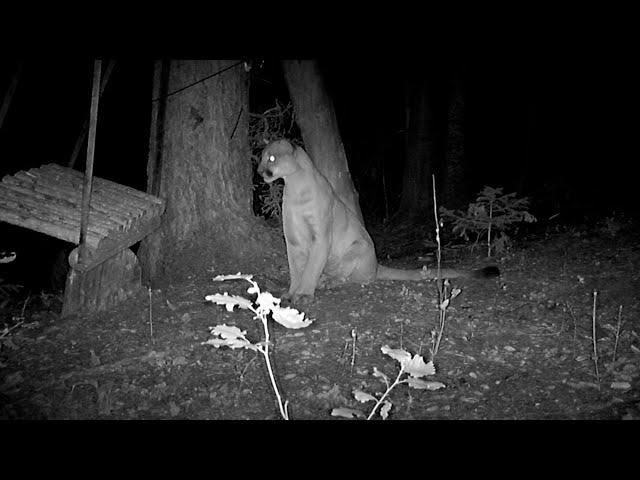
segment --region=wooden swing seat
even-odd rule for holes
[[[5,176],[0,184],[0,220],[48,235],[79,246],[83,183],[84,173],[52,163]],[[165,208],[164,199],[94,176],[93,182],[86,239],[87,253],[81,264],[77,262],[77,248],[70,257],[70,265],[79,272],[86,272],[139,241],[158,228]]]

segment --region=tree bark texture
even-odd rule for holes
[[[362,220],[362,216],[357,193],[354,187],[349,170],[345,151],[339,130],[334,105],[325,87],[317,61],[307,60],[284,60],[282,63],[286,81],[294,108],[296,117],[296,121],[300,129],[305,146],[307,152],[320,172],[327,178],[339,198]]]
[[[179,261],[179,250],[204,242],[218,246],[230,255],[241,255],[249,248],[255,247],[248,238],[256,224],[252,211],[252,175],[248,137],[248,77],[241,63],[217,75],[213,75],[239,62],[230,60],[172,60],[164,65],[156,64],[154,76],[154,95],[160,95],[159,103],[152,108],[152,122],[148,171],[148,190],[167,200],[167,206],[160,229],[141,244],[139,255],[145,278],[156,279],[171,270],[174,261]]]
[[[72,268],[68,270],[65,289],[62,316],[108,310],[124,300],[133,296],[142,291],[140,268],[136,256],[131,250],[125,249],[88,272],[80,273]]]

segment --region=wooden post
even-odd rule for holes
[[[81,148],[86,137],[89,127],[89,119],[87,119],[83,125],[80,134],[77,139],[75,146],[70,159],[67,166],[74,169],[75,164]],[[108,82],[112,71],[115,65],[115,60],[111,60],[108,64],[105,71],[104,75],[100,83],[100,91],[99,96],[102,97],[106,86]]]
[[[147,193],[157,195],[160,190],[161,168],[161,163],[159,159],[163,137],[163,127],[165,118],[166,106],[166,98],[168,82],[168,77],[169,65],[167,61],[157,60],[154,63],[152,90],[151,115],[148,162],[147,165]]]
[[[0,129],[1,129],[5,118],[12,100],[14,94],[21,75],[23,63],[22,61],[19,61],[17,68],[12,77],[11,83],[8,88],[1,107],[0,108]]]
[[[62,316],[78,314],[89,314],[110,309],[119,303],[141,292],[142,290],[140,270],[135,254],[130,249],[125,249],[88,272],[80,272],[73,268],[73,260],[74,252],[72,252],[69,259],[72,267],[67,275],[62,312]]]
[[[97,59],[94,63],[94,72],[92,90],[92,96],[90,114],[90,119],[89,136],[83,189],[80,231],[80,254],[79,252],[80,262],[83,262],[87,255],[86,249],[88,248],[85,242],[88,226],[93,173],[93,165],[98,111],[101,70],[101,61]]]

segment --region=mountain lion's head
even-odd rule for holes
[[[263,178],[265,182],[270,183],[279,178],[285,178],[300,169],[299,163],[296,159],[296,151],[298,148],[292,145],[289,141],[282,139],[273,142],[266,146],[262,154],[261,161],[258,167],[258,172]]]

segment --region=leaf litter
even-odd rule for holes
[[[431,372],[429,379],[407,375],[416,390],[400,384],[380,406],[378,419],[640,419],[640,336],[637,268],[640,258],[636,238],[594,238],[576,242],[569,232],[530,241],[500,260],[501,279],[485,282],[460,280],[456,284],[463,292],[450,303],[442,343],[433,363],[430,358],[431,332],[437,325],[436,284],[425,282],[378,282],[367,286],[351,285],[316,292],[316,301],[302,309],[315,320],[311,328],[293,331],[272,323],[272,352],[276,374],[293,419],[363,418],[362,399],[379,400],[385,380],[393,383],[402,360],[412,373]],[[259,325],[248,314],[203,301],[204,296],[216,294],[219,286],[206,271],[152,291],[153,336],[148,326],[149,302],[147,294],[130,300],[107,313],[62,319],[52,312],[39,312],[32,328],[15,327],[0,346],[0,417],[34,419],[175,419],[278,419],[264,366],[248,351],[208,348],[203,344],[214,325],[224,324],[240,342],[243,334],[253,342],[261,338]],[[217,263],[216,272],[252,272],[260,285],[287,285],[286,258],[254,256],[245,265]],[[600,379],[595,376],[591,324],[592,290],[598,289],[597,340]],[[403,268],[415,267],[418,254],[383,263]],[[224,282],[229,296],[245,296],[247,287]],[[196,272],[203,264],[201,254],[183,260]],[[481,257],[460,257],[455,262],[476,266],[485,262]],[[622,329],[617,328],[618,306],[623,305]]]

